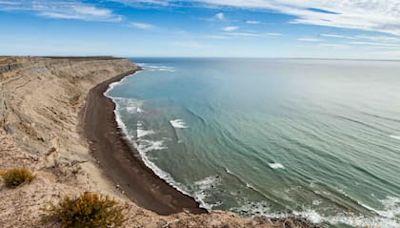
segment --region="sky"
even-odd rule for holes
[[[128,57],[255,57],[278,58],[330,58],[373,59],[400,59],[400,0],[191,0],[33,0],[0,0],[0,55],[110,55]]]

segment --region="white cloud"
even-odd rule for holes
[[[246,23],[249,24],[261,24],[261,22],[259,21],[251,20],[247,20]]]
[[[331,38],[347,39],[355,39],[352,37],[343,35],[335,34],[320,34],[320,36]]]
[[[400,5],[398,0],[315,0],[311,1],[295,0],[277,0],[273,1],[269,0],[197,0],[200,2],[213,5],[247,8],[254,8],[272,10],[297,17],[291,23],[297,23],[346,28],[376,31],[400,35]]]
[[[322,43],[317,45],[319,46],[317,47],[328,48],[342,49],[346,49],[351,48],[351,46],[344,44],[338,44],[326,43]]]
[[[8,6],[6,5],[11,6],[15,6],[21,4],[15,1],[0,1],[0,5],[3,5]]]
[[[375,48],[388,48],[399,49],[400,47],[400,38],[398,37],[390,36],[374,35],[376,36],[370,35],[355,35],[351,36],[349,35],[327,34],[321,34],[319,35],[325,37],[329,38],[340,39],[346,41],[348,45],[357,46]]]
[[[321,40],[317,38],[307,37],[304,37],[297,39],[298,41],[309,42],[320,42]]]
[[[221,29],[226,32],[230,32],[235,31],[239,29],[239,27],[235,26],[228,26]]]
[[[117,22],[122,20],[122,16],[114,14],[110,9],[103,8],[97,7],[93,5],[87,4],[77,1],[66,1],[68,0],[56,1],[42,0],[34,1],[16,0],[11,4],[7,1],[0,1],[0,10],[11,11],[30,11],[35,13],[40,16],[52,18],[65,19],[72,19],[90,21],[102,21]]]
[[[216,18],[219,20],[223,21],[224,19],[225,21],[225,17],[224,13],[220,12],[216,14],[215,17]]]
[[[226,34],[232,36],[248,37],[260,37],[263,35],[259,33],[242,32],[241,32],[233,32]]]
[[[241,37],[248,37],[261,38],[277,36],[281,36],[284,34],[278,33],[271,33],[273,32],[267,33],[263,33],[245,32],[228,32],[230,33],[225,33],[225,35]]]
[[[271,36],[281,36],[284,34],[280,33],[270,32],[268,33],[266,33],[266,35]]]
[[[170,1],[166,0],[110,0],[108,1],[123,3],[121,4],[131,5],[144,4],[153,5],[168,6]]]
[[[131,21],[130,26],[138,29],[146,30],[150,30],[155,28],[157,27],[151,24],[140,22],[132,22]]]
[[[229,38],[228,36],[220,35],[207,35],[203,37],[207,39],[224,40],[229,39]]]
[[[112,1],[125,2],[139,4],[137,3],[155,4],[163,6],[178,6],[183,3],[201,4],[211,6],[222,6],[243,8],[271,10],[296,17],[290,23],[307,24],[325,26],[383,32],[398,35],[400,36],[400,7],[399,0],[311,0],[307,1],[301,0],[195,0],[191,1],[187,0],[109,0]]]
[[[351,41],[353,42],[349,42],[354,45],[372,46],[386,47],[391,48],[400,48],[400,42],[399,44],[389,43],[374,42],[360,41]]]
[[[400,38],[398,37],[391,36],[373,35],[354,35],[352,36],[348,35],[330,34],[320,34],[320,36],[331,38],[343,39],[352,40],[365,40],[379,42],[389,43],[393,43],[400,42]]]

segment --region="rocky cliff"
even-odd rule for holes
[[[112,196],[125,205],[128,219],[125,227],[288,227],[281,220],[273,222],[269,219],[244,219],[235,214],[217,211],[202,215],[193,215],[189,213],[183,213],[167,216],[160,216],[152,212],[139,207],[129,200],[111,183],[104,176],[105,170],[100,169],[95,159],[90,155],[88,143],[80,132],[79,116],[85,102],[85,98],[89,90],[97,84],[114,76],[135,70],[137,66],[127,59],[117,59],[108,57],[88,58],[46,58],[24,57],[0,57],[0,170],[13,167],[27,167],[33,170],[36,176],[35,180],[31,183],[15,189],[8,189],[0,183],[0,227],[54,227],[55,225],[41,222],[41,210],[50,202],[55,202],[67,195],[74,196],[86,191],[98,192]],[[286,221],[287,225],[293,225],[295,221]]]

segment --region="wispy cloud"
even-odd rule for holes
[[[354,40],[365,40],[383,42],[400,42],[400,37],[391,36],[373,35],[352,35],[354,36],[348,35],[330,34],[320,34],[320,36],[331,38],[341,39]]]
[[[309,37],[304,37],[296,39],[299,41],[308,42],[320,42],[321,40],[321,39]]]
[[[128,25],[130,26],[138,29],[147,30],[155,29],[156,27],[155,25],[147,23],[139,22],[132,22]]]
[[[296,0],[277,0],[273,1],[267,0],[254,0],[250,1],[246,0],[197,0],[206,4],[245,8],[252,8],[274,10],[285,14],[292,15],[296,17],[291,23],[309,24],[345,28],[357,29],[382,32],[400,35],[400,6],[398,0],[384,0],[380,1],[374,0],[332,0],[328,1],[324,0],[302,1]]]
[[[318,47],[327,48],[343,49],[347,49],[352,47],[349,45],[344,44],[328,43],[321,43],[317,45]]]
[[[117,22],[122,20],[122,16],[114,14],[111,9],[102,8],[89,4],[84,3],[79,1],[65,1],[67,0],[58,1],[42,0],[32,1],[16,0],[11,3],[8,1],[0,1],[0,10],[7,11],[29,11],[43,17],[62,19],[71,19],[89,21],[100,21]]]
[[[215,17],[217,19],[222,21],[226,19],[224,13],[220,12],[216,14]]]
[[[226,32],[230,32],[235,31],[239,29],[239,27],[235,26],[228,26],[221,29]]]
[[[21,4],[19,2],[15,1],[7,1],[1,0],[0,3],[1,5],[8,6],[6,5],[11,6],[15,6]]]
[[[170,2],[174,2],[176,1],[160,0],[109,0],[107,1],[113,2],[117,2],[128,5],[135,5],[142,4],[153,5],[166,6],[170,5]]]
[[[400,37],[389,36],[375,35],[350,35],[328,34],[320,34],[320,36],[334,39],[337,41],[339,39],[344,41],[348,44],[352,46],[374,47],[375,48],[379,47],[382,48],[392,48],[399,49],[400,47]]]
[[[397,44],[393,43],[388,43],[374,42],[358,41],[351,41],[353,42],[349,42],[354,45],[372,46],[376,46],[392,48],[398,48],[396,49],[400,48],[400,43]]]
[[[205,35],[204,38],[208,39],[223,40],[229,39],[229,37],[224,35]]]
[[[266,33],[266,35],[271,36],[283,36],[283,34],[282,33],[270,32],[268,33]]]
[[[335,27],[365,30],[370,31],[376,31],[400,35],[400,6],[398,0],[315,0],[311,1],[289,0],[195,0],[110,0],[124,3],[137,4],[146,4],[164,6],[172,6],[187,5],[222,6],[242,8],[271,10],[296,17],[290,23],[306,24]]]
[[[282,36],[284,34],[278,33],[271,33],[273,32],[268,33],[264,33],[246,32],[228,32],[224,34],[228,36],[245,37],[262,38],[278,36]]]
[[[247,20],[246,23],[249,24],[261,24],[261,22],[260,21],[252,20]]]

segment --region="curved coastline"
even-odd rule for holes
[[[126,137],[123,131],[118,125],[115,114],[116,104],[104,94],[109,88],[110,84],[117,82],[130,75],[137,73],[141,70],[138,66],[137,68],[116,76],[97,85],[89,91],[82,114],[81,119],[84,134],[89,143],[91,153],[97,160],[105,175],[113,181],[117,187],[122,189],[125,194],[128,198],[142,207],[150,210],[162,215],[169,215],[185,211],[196,214],[207,213],[205,209],[200,208],[200,204],[191,197],[179,191],[157,176],[143,161],[137,149],[133,147]]]

